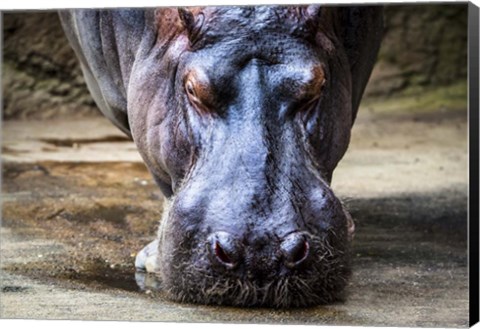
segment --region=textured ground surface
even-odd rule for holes
[[[103,119],[32,122],[4,121],[2,146],[1,310],[1,318],[78,319],[172,321],[340,324],[345,325],[446,326],[466,326],[468,322],[467,223],[467,118],[465,109],[418,110],[409,112],[381,111],[373,105],[362,109],[354,129],[350,148],[334,175],[334,190],[347,204],[355,218],[357,230],[353,246],[353,276],[348,288],[349,296],[345,303],[299,310],[244,309],[177,304],[163,299],[161,293],[139,290],[134,280],[133,261],[135,253],[153,238],[161,209],[162,197],[150,178],[133,146]]]

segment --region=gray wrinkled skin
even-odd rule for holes
[[[245,306],[297,307],[328,303],[341,299],[350,272],[348,264],[348,245],[353,233],[353,221],[329,187],[334,169],[348,147],[351,129],[363,91],[373,66],[381,39],[382,13],[379,7],[302,7],[258,6],[254,7],[212,7],[184,9],[168,8],[141,10],[90,11],[80,10],[59,13],[68,37],[80,60],[89,87],[102,112],[121,129],[132,136],[145,162],[167,199],[157,241],[138,255],[136,267],[152,267],[162,279],[162,287],[172,300],[203,303]]]

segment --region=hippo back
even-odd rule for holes
[[[127,92],[131,69],[145,29],[145,10],[139,9],[101,10],[90,10],[72,10],[59,12],[60,19],[67,37],[79,60],[89,91],[103,114],[125,133],[130,136],[130,132],[127,114]]]

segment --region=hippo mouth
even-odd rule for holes
[[[281,308],[304,307],[315,305],[331,303],[343,299],[344,289],[350,275],[348,263],[348,257],[345,251],[334,247],[330,237],[322,238],[310,236],[309,242],[316,245],[319,252],[312,256],[310,261],[315,265],[309,267],[285,271],[271,268],[273,274],[265,277],[253,277],[239,275],[233,269],[231,273],[222,273],[222,277],[213,269],[202,265],[201,261],[187,263],[181,266],[183,275],[165,278],[164,287],[169,297],[175,301],[219,305],[227,305],[245,307],[264,307]],[[319,246],[323,246],[321,252]]]
[[[206,241],[193,238],[174,247],[162,232],[158,239],[144,249],[137,257],[137,269],[154,273],[160,282],[159,287],[171,301],[204,304],[249,307],[294,308],[326,304],[344,300],[346,286],[351,274],[349,263],[349,247],[353,234],[353,221],[349,213],[342,207],[347,225],[341,230],[334,228],[315,234],[304,231],[291,233],[282,245],[288,244],[293,250],[289,257],[276,248],[264,248],[263,252],[257,252],[256,259],[236,255],[229,249],[225,238],[228,234],[221,232],[211,233]],[[163,226],[169,221],[167,210],[164,217]],[[196,231],[197,236],[203,236]]]

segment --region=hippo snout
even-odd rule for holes
[[[212,265],[220,274],[227,270],[240,278],[247,276],[251,277],[254,272],[256,278],[260,278],[270,276],[281,275],[289,271],[296,269],[305,264],[310,252],[310,245],[306,234],[297,232],[291,233],[281,239],[273,239],[264,238],[264,241],[258,243],[259,247],[248,245],[247,239],[241,239],[230,233],[220,231],[211,234],[208,238],[208,251]]]
[[[250,207],[258,197],[248,189],[244,189],[241,194],[226,199],[221,191],[208,195],[205,191],[201,194],[193,182],[198,179],[198,172],[168,207],[168,215],[162,219],[159,238],[157,262],[162,285],[168,297],[176,301],[239,306],[300,307],[328,303],[340,299],[350,273],[348,255],[349,219],[340,203],[326,186],[323,193],[317,193],[318,188],[310,187],[314,192],[308,193],[310,184],[304,183],[305,194],[312,197],[300,205],[293,205],[285,201],[269,207],[268,202],[260,207]],[[284,194],[286,198],[302,198],[297,191]],[[225,205],[222,209],[217,200],[220,196]],[[276,198],[283,198],[278,190]],[[251,189],[258,190],[258,184]]]

